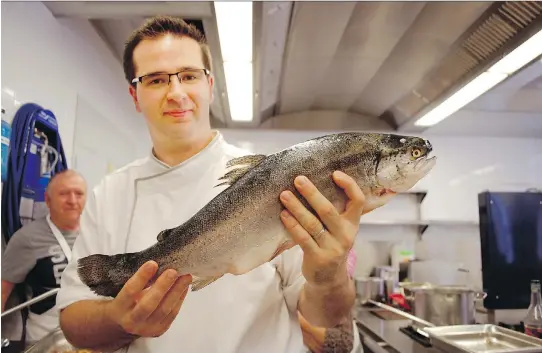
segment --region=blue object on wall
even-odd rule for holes
[[[7,243],[13,234],[25,223],[33,220],[35,216],[43,214],[45,206],[44,197],[45,189],[50,178],[56,173],[68,168],[55,116],[52,112],[32,103],[28,103],[21,106],[15,115],[11,125],[10,144],[8,155],[6,179],[2,192],[2,232]]]
[[[3,120],[2,119],[1,126],[1,180],[3,184],[6,181],[7,175],[8,153],[9,149],[9,142],[11,131],[11,127],[9,123]]]

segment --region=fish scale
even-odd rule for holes
[[[98,295],[115,297],[129,278],[147,261],[154,260],[160,265],[156,277],[169,268],[175,269],[180,275],[191,274],[193,278],[192,291],[200,290],[227,274],[242,275],[272,259],[293,244],[280,218],[280,213],[284,208],[279,198],[282,191],[289,190],[295,194],[306,208],[318,217],[317,213],[299,193],[292,183],[297,175],[305,175],[341,213],[345,206],[346,193],[333,182],[332,175],[335,170],[340,170],[353,178],[365,195],[364,214],[384,205],[397,193],[407,191],[430,172],[436,161],[436,157],[429,157],[432,147],[429,141],[419,137],[357,132],[326,135],[300,143],[271,155],[250,155],[232,159],[226,163],[227,171],[217,182],[216,186],[229,185],[187,221],[174,228],[162,230],[157,237],[157,243],[139,252],[111,255],[93,254],[78,260],[78,273],[82,281]]]

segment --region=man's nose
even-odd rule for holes
[[[68,196],[68,202],[73,204],[77,202],[77,198],[75,194],[76,193],[70,193]]]
[[[185,85],[181,84],[181,82],[178,76],[174,75],[173,74],[170,78],[170,82],[168,88],[168,99],[176,101],[181,101],[187,99],[187,94],[185,91]]]

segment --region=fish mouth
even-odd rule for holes
[[[420,171],[423,169],[427,169],[428,172],[434,165],[435,165],[437,157],[433,156],[429,157],[429,153],[416,161],[414,165],[414,171]]]
[[[436,162],[437,158],[436,156],[429,157],[426,155],[421,157],[412,163],[407,168],[404,175],[405,180],[400,183],[400,185],[396,185],[386,189],[395,193],[399,193],[404,192],[412,188],[416,184],[431,171],[434,166]]]

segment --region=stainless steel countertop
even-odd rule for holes
[[[354,310],[354,317],[363,327],[363,329],[367,330],[385,342],[395,350],[401,353],[443,353],[442,351],[434,348],[427,348],[418,343],[402,332],[398,329],[410,325],[411,321],[407,319],[403,320],[385,320],[374,315],[370,311],[380,310],[384,310],[376,308],[356,307]],[[363,332],[359,333],[363,336]]]

